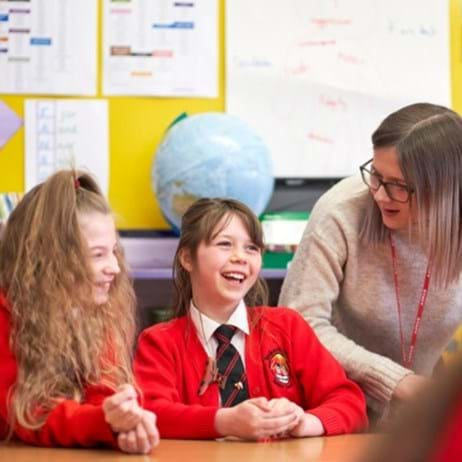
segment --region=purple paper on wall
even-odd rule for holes
[[[23,124],[23,120],[7,105],[4,102],[0,101],[0,149],[2,148]]]

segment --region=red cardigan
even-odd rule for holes
[[[430,459],[434,462],[452,462],[458,460],[462,460],[462,394],[460,391],[457,401],[453,404],[451,412],[447,417],[447,421],[440,431],[440,436],[437,443],[434,457]]]
[[[102,405],[103,400],[115,392],[102,385],[88,387],[85,391],[85,402],[81,403],[71,400],[65,400],[56,406],[49,415],[45,423],[39,430],[33,431],[16,425],[14,429],[14,437],[26,443],[43,446],[62,446],[66,447],[81,446],[88,447],[103,444],[117,447],[116,437],[109,426],[105,421]],[[9,346],[10,338],[10,315],[4,295],[0,291],[0,438],[4,437],[8,430],[8,402],[12,388],[15,384],[17,377],[17,362]]]
[[[272,398],[286,397],[320,419],[327,435],[346,433],[364,429],[367,425],[366,407],[363,393],[355,383],[347,378],[343,369],[330,353],[323,347],[311,328],[296,311],[285,308],[256,307],[248,310],[250,334],[246,339],[245,350],[245,360],[250,396]],[[134,364],[136,379],[144,394],[144,407],[156,413],[158,418],[158,427],[162,437],[205,439],[221,437],[216,431],[214,423],[219,401],[219,392],[216,382],[209,385],[202,397],[197,393],[204,374],[207,357],[190,318],[186,316],[148,328],[141,334]]]

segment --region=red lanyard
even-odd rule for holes
[[[396,300],[399,322],[400,339],[401,345],[401,350],[403,365],[408,368],[411,368],[413,362],[418,333],[420,326],[428,293],[431,273],[430,262],[428,263],[421,293],[419,303],[410,341],[408,353],[405,352],[404,338],[402,325],[400,297],[399,293],[398,272],[398,268],[395,243],[391,231],[389,235],[390,240],[392,259],[394,283],[395,287]]]

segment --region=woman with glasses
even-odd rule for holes
[[[321,340],[341,363],[349,375],[360,384],[367,395],[372,417],[379,416],[393,404],[409,399],[426,383],[443,349],[462,319],[462,283],[460,276],[462,265],[462,119],[454,112],[441,106],[419,103],[403,108],[387,116],[372,135],[373,157],[360,167],[361,176],[346,179],[336,185],[321,198],[316,205],[283,285],[279,305],[296,308],[313,327]]]

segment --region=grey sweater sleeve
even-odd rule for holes
[[[321,205],[314,210],[282,287],[279,304],[293,308],[300,312],[313,328],[322,342],[342,364],[350,377],[360,383],[368,398],[378,402],[372,406],[380,408],[390,401],[394,390],[400,380],[412,372],[386,357],[369,351],[341,333],[333,323],[334,310],[342,310],[341,293],[347,259],[353,258],[356,253],[352,247],[358,242],[358,236],[348,236],[358,231],[341,226],[343,219],[319,210]],[[360,289],[367,301],[367,273],[375,268],[360,268],[364,275]],[[356,262],[348,260],[349,270],[354,271]],[[356,329],[353,324],[348,331]]]

